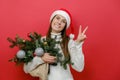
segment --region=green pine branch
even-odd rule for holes
[[[20,50],[24,50],[26,54],[25,53],[25,57],[21,59],[17,58],[16,54],[12,59],[8,60],[11,62],[15,62],[16,64],[25,63],[27,64],[29,62],[34,58],[34,53],[36,48],[40,47],[43,48],[44,52],[50,53],[50,55],[58,57],[57,58],[57,62],[60,62],[61,63],[61,67],[62,65],[65,69],[67,68],[66,65],[71,62],[69,62],[70,60],[66,58],[64,61],[61,61],[62,54],[60,53],[59,52],[60,49],[58,48],[56,48],[56,44],[60,44],[60,42],[55,40],[56,39],[47,38],[43,38],[45,39],[41,40],[41,35],[35,32],[34,33],[30,33],[27,35],[29,39],[24,39],[20,37],[18,36],[20,35],[15,35],[17,36],[13,39],[9,37],[7,39],[11,44],[10,43],[10,48],[18,47]],[[57,63],[56,63],[52,65],[57,65]]]

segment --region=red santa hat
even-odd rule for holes
[[[54,16],[58,14],[59,15],[61,15],[66,19],[67,23],[67,29],[66,27],[67,31],[67,35],[69,35],[69,34],[74,32],[73,27],[72,18],[70,12],[67,10],[62,8],[58,10],[55,10],[52,14],[50,18],[50,22],[54,17]]]

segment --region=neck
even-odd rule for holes
[[[60,33],[55,33],[51,32],[51,38],[55,38],[57,41],[61,41],[62,39],[61,31]]]
[[[55,34],[60,33],[62,32],[53,31],[53,29],[51,33],[57,33]]]

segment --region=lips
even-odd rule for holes
[[[56,28],[60,28],[60,27],[58,24],[54,24],[55,29]]]

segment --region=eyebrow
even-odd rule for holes
[[[66,19],[62,19],[65,21],[66,23]]]

